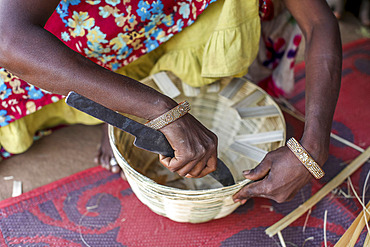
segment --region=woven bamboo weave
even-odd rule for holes
[[[235,141],[236,136],[281,130],[284,134],[281,140],[267,143],[253,144],[253,146],[264,151],[271,151],[285,144],[285,122],[281,111],[273,99],[257,86],[247,81],[231,99],[220,96],[218,92],[208,93],[206,87],[200,88],[199,93],[196,97],[188,97],[184,95],[182,88],[182,82],[172,74],[167,74],[182,94],[173,99],[179,102],[186,100],[191,104],[192,110],[189,112],[219,137],[218,149],[219,157],[228,166],[237,184],[223,188],[216,180],[209,176],[199,179],[183,178],[165,169],[158,161],[158,155],[136,148],[133,144],[134,140],[132,136],[111,126],[109,128],[109,136],[114,155],[124,172],[133,191],[140,201],[156,213],[178,222],[200,223],[227,216],[233,212],[240,204],[233,201],[231,196],[251,181],[245,179],[242,175],[242,171],[257,166],[258,162],[245,155],[230,148]],[[263,93],[264,97],[250,107],[265,106],[275,106],[278,114],[274,116],[264,117],[241,118],[234,106],[239,102],[256,91]],[[149,78],[141,82],[159,90],[154,81]],[[220,83],[221,91],[233,78],[225,78]],[[144,124],[145,120],[129,116],[129,117]]]

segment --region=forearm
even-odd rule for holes
[[[174,101],[167,97],[159,93],[155,90],[129,78],[110,71],[94,63],[66,46],[58,39],[39,25],[37,25],[27,22],[15,21],[11,23],[11,27],[3,27],[9,23],[1,22],[3,36],[0,49],[0,65],[27,82],[51,92],[58,93],[64,95],[73,90],[106,106],[111,109],[130,114],[147,119],[152,119],[157,116],[176,105]]]
[[[335,23],[327,23],[314,28],[312,32],[306,35],[306,52],[305,56],[306,66],[306,106],[305,127],[304,134],[302,139],[303,145],[306,145],[308,149],[315,150],[320,150],[325,151],[318,154],[320,160],[326,160],[330,139],[330,134],[332,122],[340,87],[341,69],[341,63],[342,59],[341,52],[341,45],[338,27]]]
[[[327,22],[320,25],[316,25],[312,32],[306,35],[306,52],[305,56],[306,66],[306,94],[305,127],[302,142],[308,149],[320,151],[316,155],[319,163],[325,162],[327,158],[330,139],[330,135],[333,117],[340,89],[341,71],[342,56],[341,51],[341,44],[338,26],[334,20],[331,22]]]
[[[306,68],[306,95],[305,126],[304,133],[301,141],[303,145],[317,161],[321,165],[327,160],[332,121],[338,97],[340,86],[342,56],[341,51],[341,43],[338,24],[337,21],[325,0],[284,0],[287,7],[297,21],[305,38],[306,44],[305,56]]]
[[[340,86],[341,66],[341,45],[338,27],[330,9],[325,0],[284,0],[286,6],[297,21],[304,35],[306,42],[306,52],[305,56],[306,66],[306,106],[305,127],[303,136],[301,140],[301,144],[311,155],[319,165],[323,165],[328,157],[328,151],[330,136],[331,126]],[[286,145],[278,149],[268,153],[261,163],[255,168],[245,173],[245,177],[256,182],[247,185],[233,196],[234,200],[244,202],[251,197],[263,197],[272,199],[279,203],[293,199],[299,190],[309,182],[312,177],[309,172],[289,149]]]

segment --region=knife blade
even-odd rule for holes
[[[134,136],[135,139],[133,144],[137,147],[154,153],[161,154],[168,157],[174,157],[174,151],[163,133],[161,132],[146,126],[120,114],[102,105],[75,92],[71,91],[67,96],[65,100],[68,105],[120,129]],[[219,159],[217,161],[217,167],[215,171],[209,174],[224,186],[229,186],[235,184],[234,178],[226,165]]]

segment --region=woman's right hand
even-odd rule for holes
[[[217,158],[217,146],[218,142],[217,137],[214,133],[209,130],[190,114],[186,114],[172,123],[164,127],[160,130],[166,137],[174,150],[175,157],[166,157],[160,154],[160,162],[172,172],[176,172],[181,176],[200,178],[216,170]]]

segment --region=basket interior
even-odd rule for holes
[[[276,104],[263,90],[251,83],[246,83],[236,94],[232,99],[228,99],[222,96],[217,92],[210,93],[204,88],[200,89],[200,93],[195,97],[186,97],[183,93],[175,99],[178,103],[186,99],[191,105],[191,109],[190,113],[194,116],[204,125],[216,134],[219,140],[218,147],[218,156],[229,168],[236,182],[243,180],[242,171],[253,168],[259,163],[246,155],[229,148],[235,141],[235,137],[240,135],[253,134],[278,130],[284,130],[284,137],[282,140],[259,144],[254,144],[254,146],[267,151],[273,150],[281,146],[285,141],[285,124],[283,116],[279,108],[279,116],[265,117],[241,118],[235,108],[233,107],[236,103],[257,90],[260,90],[266,96],[254,105],[259,106],[272,105],[278,108]],[[214,179],[208,175],[200,179],[184,178],[164,168],[159,162],[158,155],[138,148],[133,145],[134,137],[116,128],[114,132],[115,145],[128,164],[141,174],[153,180],[157,183],[171,187],[188,190],[200,190],[217,188],[222,186]],[[177,87],[182,93],[182,82],[172,75],[168,74]],[[221,89],[232,80],[226,78],[221,81]],[[152,80],[146,80],[145,83],[154,88],[159,90]],[[146,121],[129,115],[130,118],[142,123]]]

